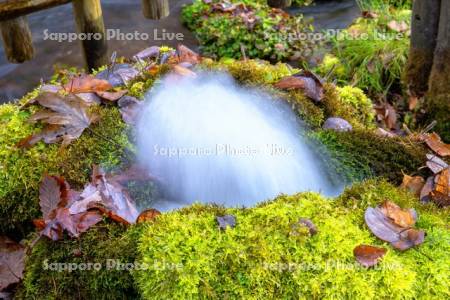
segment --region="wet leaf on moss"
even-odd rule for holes
[[[376,208],[368,207],[365,213],[365,221],[372,233],[382,240],[390,242],[393,247],[400,250],[405,250],[423,243],[425,234],[422,230],[417,230],[412,228],[416,221],[417,215],[414,209],[404,210],[391,201],[386,201]]]
[[[138,224],[140,223],[153,221],[157,216],[161,215],[161,214],[158,210],[154,209],[148,209],[144,211],[138,216],[136,223]]]
[[[217,216],[216,219],[221,230],[225,230],[228,228],[226,227],[234,228],[236,225],[236,217],[233,215],[226,215],[224,216]]]
[[[25,264],[24,260],[25,256],[25,248],[21,245],[15,242],[4,236],[0,236],[0,292],[5,292],[10,286],[18,283],[22,280]]]
[[[86,74],[80,76],[72,78],[68,83],[64,85],[64,91],[71,93],[84,93],[97,92],[106,91],[112,88],[112,85],[107,81],[102,79],[98,79],[91,75],[84,75]]]
[[[314,74],[310,72],[303,72],[303,73],[285,77],[280,80],[274,84],[274,87],[284,90],[289,90],[298,89],[303,90],[306,96],[315,101],[319,102],[323,99],[324,95],[323,84],[320,78],[319,78]]]
[[[39,133],[26,138],[17,144],[20,147],[29,147],[35,144],[41,140],[48,144],[56,143],[62,141],[64,145],[68,145],[74,140],[80,137],[84,131],[96,120],[96,116],[88,113],[88,106],[83,100],[72,94],[65,97],[61,95],[52,93],[43,93],[34,100],[46,109],[37,112],[30,117],[30,121],[35,122],[39,121],[48,125]]]
[[[423,188],[425,184],[425,182],[423,178],[419,176],[411,176],[404,174],[403,180],[401,186],[402,188],[406,189],[417,196],[419,196],[421,191]]]
[[[122,91],[112,92],[97,92],[96,94],[101,98],[108,101],[112,102],[116,102],[126,94],[128,93],[128,90],[120,90]]]
[[[422,203],[426,203],[430,201],[430,193],[433,191],[434,187],[434,176],[429,176],[431,177],[428,177],[420,193],[420,200]]]
[[[434,203],[435,202],[438,206],[445,207],[450,206],[450,167],[448,167],[440,173],[436,175],[435,180],[435,184],[434,189],[431,193],[431,197]]]
[[[353,251],[354,255],[356,259],[362,266],[367,267],[371,267],[377,264],[387,252],[387,249],[384,248],[367,245],[360,245],[356,247],[355,247]]]
[[[130,125],[134,125],[137,120],[137,117],[142,107],[142,102],[135,98],[130,96],[123,96],[118,102],[119,109],[123,120],[126,123]]]

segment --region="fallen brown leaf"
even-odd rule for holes
[[[25,248],[21,245],[15,242],[4,236],[0,236],[0,292],[4,292],[9,287],[20,282],[23,277],[23,273],[25,265],[24,258],[25,260]]]
[[[64,85],[64,91],[71,93],[84,93],[97,92],[106,91],[112,88],[111,84],[108,81],[96,78],[91,75],[84,75],[72,78],[68,83]]]
[[[319,102],[324,98],[323,84],[322,80],[315,75],[314,73],[310,72],[304,72],[301,74],[299,74],[282,78],[281,80],[274,84],[274,87],[280,89],[284,90],[299,89],[304,90],[306,96],[315,101]]]
[[[402,181],[401,187],[408,190],[409,191],[417,196],[419,196],[421,191],[425,185],[425,181],[422,177],[418,176],[414,176],[414,177],[404,174],[403,183]]]
[[[394,107],[388,103],[383,103],[385,104],[379,105],[374,107],[375,111],[376,111],[378,120],[380,121],[384,124],[386,128],[390,129],[394,129],[396,128],[397,120],[397,113]]]
[[[435,184],[434,189],[431,193],[431,198],[438,206],[445,207],[450,206],[450,167],[448,167],[440,173],[436,175],[435,180]]]
[[[391,20],[387,25],[388,28],[394,31],[402,33],[403,32],[405,32],[409,30],[409,25],[404,21],[399,22],[394,20]]]
[[[429,148],[439,155],[443,157],[450,156],[450,144],[445,144],[441,139],[439,135],[435,133],[431,133],[433,134],[425,134],[421,135],[421,139],[426,142]]]
[[[96,116],[88,113],[88,105],[82,100],[75,95],[63,96],[58,94],[48,93],[43,93],[36,98],[36,102],[47,109],[39,111],[30,117],[30,121],[35,122],[39,121],[48,124],[41,132],[25,139],[17,144],[22,147],[29,147],[42,140],[47,144],[56,143],[63,140],[63,145],[68,145],[74,140],[80,137],[86,128],[96,121]]]
[[[356,247],[355,247],[353,251],[354,255],[356,259],[362,266],[367,267],[371,267],[377,264],[387,252],[387,249],[368,245],[360,245]]]
[[[161,214],[158,210],[154,209],[150,209],[143,211],[138,217],[136,223],[138,224],[140,223],[153,221],[157,216],[161,215]]]
[[[423,203],[427,203],[431,200],[430,195],[434,188],[434,178],[435,177],[431,176],[429,177],[428,177],[420,193],[420,201]]]
[[[376,13],[372,11],[362,11],[362,14],[363,18],[370,19],[375,19],[379,17],[380,16]]]
[[[201,60],[201,56],[193,51],[187,47],[181,44],[177,46],[177,51],[180,63],[186,62],[191,64],[193,65],[198,64]]]
[[[128,93],[128,90],[120,90],[122,91],[112,92],[97,92],[96,94],[101,98],[108,101],[113,102],[117,101],[118,100]]]
[[[375,208],[370,207],[365,210],[365,221],[372,233],[380,239],[391,243],[392,246],[403,251],[423,243],[425,232],[411,228],[410,226],[414,225],[417,218],[417,215],[413,209],[407,210],[403,210],[394,203],[387,201]]]

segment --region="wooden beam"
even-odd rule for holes
[[[23,16],[15,19],[3,21],[0,22],[1,32],[3,40],[5,52],[7,57],[8,61],[12,63],[22,63],[33,58],[34,54],[34,50],[32,42],[32,35],[28,24],[27,17]]]
[[[92,37],[82,40],[83,53],[90,73],[92,70],[108,64],[109,60],[105,29],[100,0],[73,0],[73,4],[75,19],[77,25],[78,33],[90,34]]]
[[[158,20],[166,17],[169,16],[170,12],[170,8],[169,1],[167,0],[142,0],[142,5],[143,13],[146,18],[151,19]]]
[[[71,0],[5,0],[0,2],[0,20],[5,21],[3,20],[14,19],[18,17],[27,15],[31,13],[53,7],[71,2]]]

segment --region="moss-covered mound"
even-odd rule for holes
[[[134,263],[137,252],[137,241],[139,237],[139,227],[134,227],[128,230],[124,226],[107,222],[103,222],[90,229],[77,240],[67,238],[61,241],[55,242],[42,238],[33,248],[31,253],[26,262],[26,271],[24,281],[16,295],[16,299],[138,299],[138,294],[135,283],[131,273],[129,265]]]
[[[122,121],[118,109],[111,107],[96,107],[92,109],[100,115],[100,121],[92,126],[90,131],[86,131],[81,137],[66,148],[60,148],[60,144],[47,145],[42,142],[28,150],[16,146],[21,140],[40,130],[39,125],[29,123],[28,120],[33,110],[32,107],[23,109],[17,104],[0,105],[0,234],[4,234],[14,230],[16,235],[26,233],[30,228],[30,221],[40,216],[38,192],[42,176],[46,173],[61,175],[76,188],[80,188],[88,181],[91,170],[93,164],[108,166],[114,166],[119,164],[129,144],[126,127]]]
[[[163,215],[143,229],[139,245],[140,261],[152,266],[155,262],[165,262],[166,267],[136,272],[135,276],[144,299],[296,299],[300,298],[347,299],[446,299],[450,292],[448,284],[450,259],[450,232],[448,226],[449,218],[448,211],[438,212],[434,206],[421,206],[414,198],[386,183],[370,181],[348,190],[341,198],[334,200],[325,199],[316,194],[310,193],[281,197],[252,209],[221,209],[199,205]],[[417,227],[427,231],[426,242],[418,248],[404,252],[397,251],[374,237],[364,224],[364,211],[366,207],[376,205],[387,198],[405,207],[415,207],[420,215]],[[388,248],[388,252],[376,269],[366,269],[356,265],[352,249],[359,244],[379,245]],[[237,219],[237,227],[223,231],[219,229],[215,217],[232,213]],[[311,237],[296,225],[300,218],[310,218],[318,229],[318,234]]]
[[[419,174],[419,168],[423,166],[426,160],[426,156],[427,152],[423,146],[401,138],[387,138],[381,137],[370,131],[366,130],[356,130],[352,132],[318,131],[312,134],[312,138],[317,140],[325,146],[325,160],[328,164],[330,168],[334,168],[338,173],[349,181],[359,180],[370,177],[383,177],[396,184],[400,184],[403,178],[403,174]]]
[[[250,209],[230,209],[214,206],[196,205],[162,215],[152,222],[125,230],[121,225],[103,223],[96,226],[77,240],[64,240],[57,243],[43,240],[36,245],[27,261],[24,283],[18,293],[17,299],[218,299],[294,299],[303,298],[344,299],[446,299],[449,294],[448,278],[450,274],[450,211],[418,203],[415,197],[383,181],[371,180],[353,186],[336,199],[326,199],[315,193],[307,193],[290,196],[283,196]],[[374,237],[364,223],[364,209],[375,206],[388,198],[405,208],[414,207],[420,215],[416,227],[426,231],[427,235],[424,244],[402,253]],[[387,248],[388,252],[379,265],[370,270],[357,265],[353,256],[353,248],[360,244],[378,245]],[[215,218],[226,214],[236,215],[237,225],[224,231],[219,229]],[[319,232],[311,237],[305,228],[295,225],[300,218],[309,218],[316,226]],[[96,263],[102,265],[98,271],[92,264],[91,270],[60,270],[70,263],[80,266]],[[115,260],[116,264],[110,269],[107,259]],[[117,261],[130,264],[120,268]]]

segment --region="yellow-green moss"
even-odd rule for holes
[[[368,130],[356,130],[351,132],[319,131],[311,134],[312,138],[317,140],[325,146],[325,151],[319,147],[318,151],[324,151],[325,161],[329,167],[335,169],[337,173],[346,178],[350,181],[359,180],[370,177],[383,177],[396,184],[400,184],[403,177],[403,173],[410,174],[419,174],[425,170],[418,171],[423,166],[426,159],[426,149],[422,146],[414,143],[406,139],[398,138],[383,138]]]
[[[119,261],[124,264],[135,262],[139,227],[133,227],[128,230],[122,225],[106,222],[102,222],[92,228],[78,239],[66,239],[56,242],[44,238],[35,245],[31,253],[26,260],[26,270],[24,280],[15,298],[20,299],[59,299],[138,299],[138,293],[130,271],[117,269],[109,260]],[[77,264],[81,266],[92,263],[88,270],[62,271],[55,270],[55,262],[61,269],[66,264]],[[102,268],[92,265],[95,263],[100,264]]]
[[[337,87],[331,84],[325,84],[325,96],[322,102],[326,117],[339,117],[346,120],[355,128],[367,128],[374,127],[374,114],[371,101],[364,93],[361,89],[352,87],[351,86]]]
[[[434,213],[437,208],[423,207],[412,197],[383,182],[370,181],[365,189],[364,183],[347,191],[345,195],[352,200],[329,200],[313,193],[284,196],[250,209],[221,209],[197,205],[185,210],[164,214],[142,231],[139,247],[140,261],[152,265],[156,261],[165,262],[167,267],[136,272],[135,276],[144,299],[212,299],[217,298],[238,299],[446,299],[450,292],[448,284],[450,257],[450,232],[448,228],[448,215]],[[425,243],[416,249],[401,253],[375,237],[364,224],[364,211],[368,203],[375,205],[385,200],[383,195],[419,211],[418,227],[428,232]],[[353,256],[353,248],[360,244],[378,245],[388,248],[388,253],[376,269],[366,269],[358,266]],[[292,230],[299,218],[310,218],[318,228],[318,234],[311,237]],[[235,214],[237,222],[236,228],[220,231],[214,217],[225,214]],[[355,196],[366,201],[355,207],[342,205],[350,203]]]
[[[111,107],[95,107],[93,110],[100,115],[100,122],[91,126],[92,131],[87,131],[77,140],[62,150],[59,145],[46,145],[42,142],[29,149],[21,149],[15,146],[22,139],[40,130],[40,126],[31,124],[27,121],[30,115],[29,110],[21,110],[17,104],[0,105],[0,234],[15,230],[22,234],[26,232],[32,219],[40,216],[38,193],[39,186],[42,176],[46,173],[62,175],[76,188],[81,188],[89,179],[93,163],[108,166],[114,166],[120,164],[124,158],[125,148],[130,146],[128,140],[127,127],[123,122],[117,108]]]

